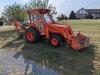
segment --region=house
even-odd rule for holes
[[[91,18],[96,19],[100,19],[100,9],[88,9],[82,8],[75,13],[76,14],[76,18],[80,19]]]

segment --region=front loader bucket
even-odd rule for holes
[[[84,36],[85,35],[83,35],[79,33],[78,33],[76,37],[72,38],[71,45],[71,47],[75,50],[79,50],[87,47],[90,46],[89,42],[89,38]]]
[[[74,50],[78,50],[82,49],[82,47],[80,43],[78,42],[76,38],[73,38],[71,42],[71,46]]]

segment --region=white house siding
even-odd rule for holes
[[[100,18],[100,14],[95,15],[98,17],[96,18]]]
[[[89,13],[83,8],[81,9],[77,12],[76,13],[76,18],[82,19],[80,18],[85,18],[87,14],[88,16]]]
[[[100,14],[92,14],[92,15],[94,19],[99,18],[100,18]]]
[[[96,18],[96,14],[92,14],[93,18]]]

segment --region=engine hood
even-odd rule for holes
[[[56,29],[60,28],[64,28],[68,27],[63,24],[48,24],[48,27],[56,28]]]
[[[56,32],[61,33],[59,32],[65,31],[65,30],[70,28],[71,27],[66,25],[60,24],[48,24],[46,25],[48,29],[48,30],[52,32]]]

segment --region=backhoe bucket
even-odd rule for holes
[[[77,37],[72,38],[71,46],[74,50],[78,50],[88,47],[90,45],[89,42],[89,38],[84,36],[85,35],[80,34],[80,32],[75,36]]]

